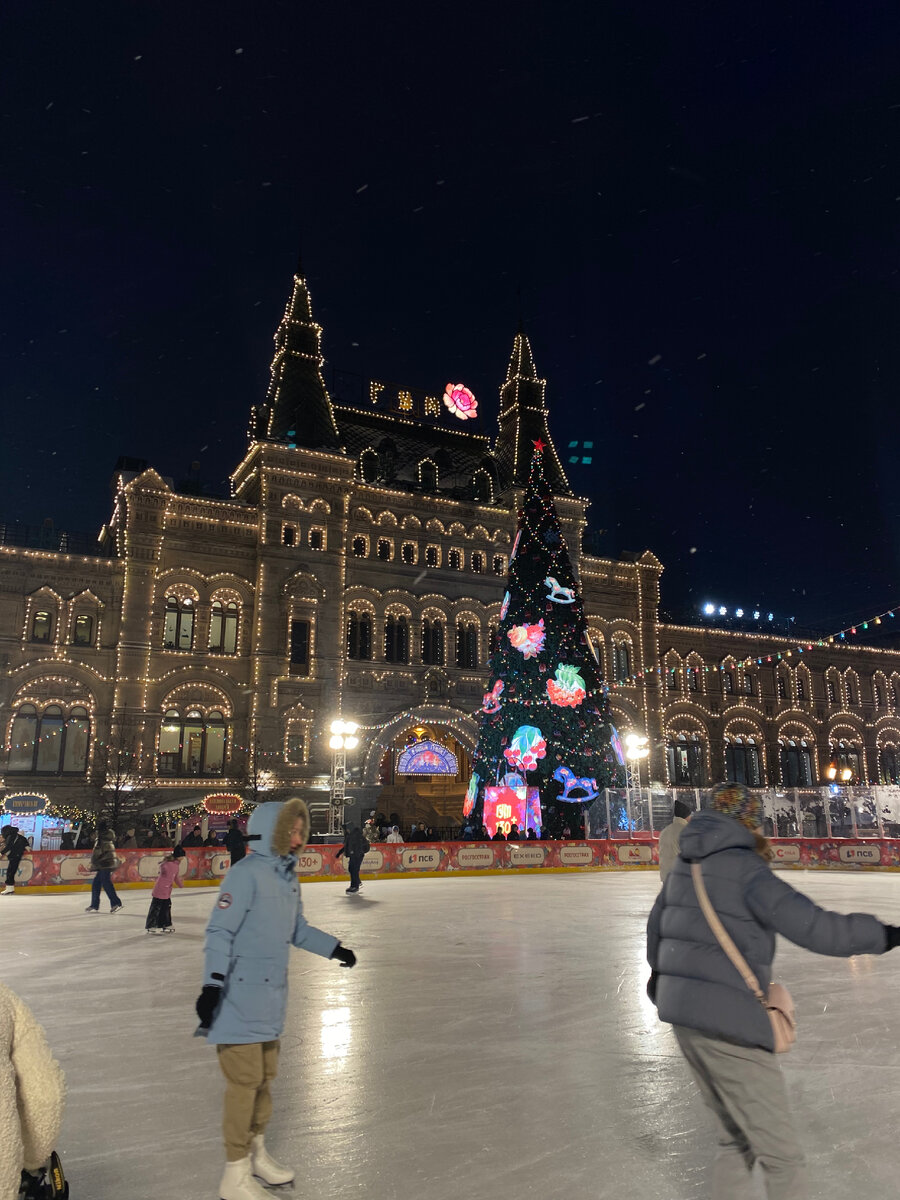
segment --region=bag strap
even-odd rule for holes
[[[743,979],[744,983],[762,1004],[766,1006],[766,999],[759,985],[758,980],[726,930],[712,905],[705,887],[700,864],[694,861],[691,865],[691,875],[701,910],[720,946]]]

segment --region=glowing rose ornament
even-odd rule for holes
[[[444,404],[453,415],[462,420],[474,418],[477,413],[477,402],[471,390],[461,383],[447,383],[443,398]]]
[[[512,646],[520,651],[526,660],[537,656],[543,648],[545,640],[544,622],[541,618],[537,624],[516,626],[509,630],[507,636]]]

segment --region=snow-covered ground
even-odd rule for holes
[[[268,1139],[276,1155],[299,1168],[296,1198],[363,1196],[377,1200],[551,1200],[562,1195],[577,1200],[685,1200],[707,1196],[707,1168],[713,1152],[711,1127],[668,1030],[645,998],[644,925],[658,886],[656,873],[401,880],[366,883],[360,897],[347,897],[341,882],[305,886],[306,915],[359,953],[354,971],[298,951],[292,957],[290,1006]],[[44,1025],[68,1078],[68,1106],[60,1148],[75,1200],[173,1200],[216,1196],[222,1161],[219,1128],[222,1084],[213,1050],[194,1037],[193,1003],[201,983],[203,931],[215,891],[187,889],[173,896],[174,934],[157,938],[143,933],[149,892],[123,891],[124,911],[87,917],[84,894],[0,899],[0,978],[25,998]],[[782,943],[777,976],[794,991],[801,1039],[784,1063],[811,1168],[811,1195],[820,1200],[895,1200],[900,1149],[900,1050],[898,1046],[900,955],[849,960],[821,959]],[[808,873],[786,876],[822,904],[844,911],[865,910],[900,924],[900,876]]]

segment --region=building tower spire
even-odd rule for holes
[[[546,400],[546,381],[537,376],[530,344],[520,321],[513,345],[505,381],[500,390],[499,432],[494,450],[502,486],[525,486],[528,480],[535,440],[541,440],[545,445],[543,460],[546,477],[554,494],[571,495],[571,490],[548,430]]]
[[[252,440],[288,441],[292,445],[308,448],[339,449],[341,444],[332,406],[322,375],[321,328],[313,319],[307,282],[298,263],[291,296],[274,337],[275,353],[271,366],[271,377],[265,403],[253,409],[250,434]]]

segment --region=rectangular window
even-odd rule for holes
[[[380,538],[377,544],[377,558],[381,561],[388,561],[392,560],[393,548],[391,541],[385,538]]]
[[[410,542],[406,542],[402,544],[401,553],[401,559],[404,564],[411,565],[416,563],[416,547],[414,543]]]
[[[311,528],[309,532],[309,545],[314,550],[324,550],[326,545],[325,534],[325,530],[318,528]]]
[[[492,569],[494,574],[500,576],[505,575],[507,569],[505,556],[501,555],[494,555],[492,561]]]
[[[797,699],[801,701],[806,700],[806,693],[805,684],[803,678],[799,674],[796,681]]]
[[[76,617],[75,622],[73,638],[74,645],[87,646],[92,645],[93,625],[93,616],[82,614]]]
[[[723,692],[727,694],[733,693],[734,689],[734,677],[730,670],[723,673]]]
[[[282,544],[288,547],[292,547],[295,545],[296,537],[296,531],[293,526],[285,525],[282,530]]]
[[[287,734],[287,759],[289,763],[296,765],[303,765],[305,760],[305,751],[306,739],[305,732],[292,727]]]
[[[309,620],[296,619],[291,621],[290,634],[290,661],[292,673],[297,674],[308,674],[310,662],[310,624]]]
[[[425,564],[429,567],[436,568],[440,566],[440,550],[438,546],[434,545],[428,545],[425,551]]]
[[[753,686],[753,676],[746,672],[743,677],[743,691],[745,695],[754,695]]]

